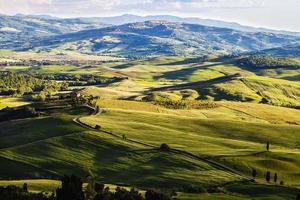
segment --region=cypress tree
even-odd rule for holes
[[[252,177],[255,179],[257,175],[257,172],[254,168],[252,171]]]
[[[23,188],[23,192],[27,192],[26,193],[28,192],[28,187],[27,183],[24,183],[23,186],[22,190]]]
[[[278,177],[276,172],[274,175],[274,183],[277,183],[277,179]]]
[[[269,182],[270,182],[271,177],[271,173],[268,171],[267,170],[266,177],[266,181]]]

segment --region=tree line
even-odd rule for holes
[[[253,55],[255,56],[250,56],[242,58],[237,61],[240,65],[247,67],[266,68],[300,68],[300,59],[298,58],[284,58],[269,56]]]
[[[137,190],[133,188],[129,190],[124,188],[118,187],[114,191],[107,187],[103,184],[97,183],[91,177],[89,180],[85,190],[83,187],[83,183],[82,179],[74,175],[69,176],[65,176],[61,179],[62,183],[61,188],[58,188],[55,193],[50,194],[40,193],[30,193],[28,190],[28,186],[26,183],[21,187],[14,186],[0,187],[0,199],[7,200],[171,200],[172,196],[177,194],[173,192],[161,192],[153,189],[145,191],[145,195],[143,195]]]
[[[29,75],[18,74],[10,72],[0,72],[0,95],[4,95],[21,96],[25,94],[31,94],[34,101],[35,99],[38,100],[44,99],[48,96],[53,94],[60,90],[65,90],[68,86],[69,85],[65,82],[60,82],[49,80],[44,80],[33,77]]]
[[[61,73],[57,73],[55,74],[35,74],[31,75],[39,79],[47,80],[66,81],[67,81],[69,86],[83,86],[99,84],[111,83],[123,80],[123,78],[119,77],[114,77],[110,78],[97,75],[89,74],[69,74]]]

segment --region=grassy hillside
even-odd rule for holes
[[[225,102],[223,106],[214,109],[204,110],[178,110],[176,111],[158,107],[150,109],[143,103],[138,107],[134,105],[138,103],[128,103],[123,102],[110,104],[108,101],[100,101],[99,105],[103,107],[107,107],[102,114],[95,116],[81,118],[83,122],[93,125],[99,124],[106,130],[120,134],[125,134],[129,138],[134,139],[158,146],[162,143],[166,143],[175,148],[191,152],[212,159],[230,166],[246,175],[250,174],[252,169],[257,169],[260,175],[260,179],[263,179],[263,174],[268,170],[279,173],[281,178],[288,184],[299,184],[298,180],[300,175],[297,171],[299,164],[297,161],[299,159],[298,142],[300,128],[296,125],[289,125],[299,123],[298,115],[299,111],[291,109],[286,109],[288,115],[293,116],[296,121],[292,122],[287,122],[279,117],[274,121],[275,115],[269,114],[265,114],[271,107],[261,105],[262,110],[260,114],[256,113],[246,105],[240,104],[240,108],[235,109],[235,106]],[[272,152],[265,152],[265,145],[266,141],[270,141],[272,145]],[[280,107],[276,112],[276,107],[272,107],[273,112],[280,116],[283,112]],[[285,160],[288,156],[289,160]]]
[[[106,108],[104,113],[95,116],[81,118],[82,121],[92,125],[99,124],[106,130],[112,131],[118,134],[126,134],[127,138],[144,142],[159,147],[161,143],[167,143],[173,148],[180,149],[223,163],[249,177],[252,167],[259,171],[259,180],[263,179],[263,174],[267,169],[279,173],[281,178],[289,185],[298,184],[299,174],[297,174],[299,153],[297,149],[299,127],[291,124],[300,123],[297,117],[299,111],[291,109],[272,107],[273,113],[265,114],[271,107],[262,105],[258,112],[251,108],[256,104],[239,104],[233,105],[229,102],[222,102],[219,108],[204,110],[172,110],[147,103],[114,100],[103,100],[98,103]],[[72,118],[89,113],[84,109],[77,110],[63,109],[59,110],[47,111],[49,117],[20,121],[16,123],[5,122],[0,125],[6,130],[1,133],[1,178],[56,177],[64,173],[76,173],[84,177],[90,169],[96,174],[98,179],[108,183],[124,183],[132,185],[150,186],[185,187],[192,185],[218,184],[233,181],[238,179],[225,171],[216,169],[206,162],[178,154],[166,153],[147,147],[118,139],[104,133],[92,131],[82,128],[73,123]],[[271,142],[271,152],[264,152],[266,140]],[[142,178],[136,176],[136,174],[144,174]]]
[[[117,99],[132,98],[141,99],[146,96],[160,95],[167,96],[172,99],[183,99],[186,94],[178,94],[185,90],[196,91],[199,97],[193,96],[193,98],[203,99],[226,100],[261,103],[289,107],[299,107],[300,86],[299,83],[299,68],[292,69],[288,67],[272,68],[256,68],[241,66],[236,63],[236,59],[222,58],[202,58],[180,57],[156,57],[158,58],[145,59],[130,61],[124,61],[104,63],[100,65],[85,66],[55,65],[27,67],[2,67],[2,70],[7,70],[19,73],[29,73],[49,76],[53,74],[70,75],[74,76],[79,75],[97,75],[104,78],[121,77],[128,79],[117,83],[103,87],[91,87],[83,91],[83,94],[97,96],[103,98],[110,98]],[[164,92],[157,95],[157,91]]]
[[[15,107],[22,106],[30,104],[30,102],[26,101],[22,98],[12,98],[0,97],[0,110],[7,107]]]
[[[121,140],[105,134],[87,130],[75,124],[72,120],[73,117],[84,114],[89,114],[82,110],[75,111],[66,109],[49,112],[51,117],[20,121],[17,123],[4,123],[0,125],[5,127],[5,131],[1,134],[1,148],[0,152],[1,160],[1,178],[25,178],[30,177],[43,178],[57,177],[63,174],[75,173],[83,177],[87,176],[89,169],[97,175],[97,179],[106,183],[123,183],[131,185],[136,185],[154,187],[187,187],[193,184],[208,185],[213,185],[233,181],[239,179],[226,172],[219,170],[200,160],[197,160],[181,155],[165,153],[158,150],[127,142]],[[142,178],[137,174],[143,174]]]
[[[289,107],[299,107],[300,86],[297,80],[297,69],[284,68],[276,69],[271,68],[255,69],[239,65],[231,58],[195,58],[194,57],[158,57],[129,61],[122,60],[91,65],[2,66],[1,71],[12,71],[18,74],[28,73],[38,77],[65,77],[67,81],[75,81],[80,77],[100,79],[97,85],[68,87],[68,90],[78,88],[83,95],[98,97],[97,104],[101,109],[101,113],[89,116],[92,110],[82,107],[66,107],[58,102],[45,102],[41,107],[62,106],[58,109],[41,109],[42,116],[34,118],[1,123],[0,136],[0,179],[29,179],[33,178],[56,179],[63,174],[74,173],[84,178],[91,170],[96,176],[97,180],[110,184],[123,184],[132,186],[174,188],[181,191],[216,186],[222,187],[217,194],[179,194],[179,199],[249,199],[249,195],[257,199],[269,198],[276,199],[294,199],[294,192],[292,188],[279,189],[271,183],[267,185],[263,177],[267,171],[278,174],[278,182],[282,180],[288,186],[299,186],[300,153],[299,149],[300,129],[300,111]],[[0,99],[0,108],[8,106],[13,107],[26,104],[23,99],[6,98]],[[262,185],[240,183],[242,178],[250,177],[254,168],[258,173],[256,181]],[[105,132],[81,126],[73,122],[74,118],[92,127],[100,126]],[[158,149],[162,143],[168,144],[173,151],[165,152]],[[31,52],[23,52],[5,56],[36,55]],[[110,82],[100,81],[115,77],[117,81]],[[266,151],[265,145],[270,141],[270,151]],[[128,140],[122,139],[123,134]],[[262,193],[252,192],[262,190]],[[224,195],[219,193],[225,191]]]

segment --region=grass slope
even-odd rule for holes
[[[87,113],[83,110],[75,112],[74,114],[72,110],[65,109],[58,111],[52,111],[50,118],[26,120],[16,124],[6,124],[6,132],[1,134],[1,148],[0,152],[1,162],[0,178],[56,178],[63,174],[75,173],[83,177],[87,175],[89,170],[97,175],[97,179],[106,183],[122,183],[132,185],[155,187],[187,187],[192,184],[209,185],[215,185],[232,181],[239,180],[237,178],[226,172],[217,169],[202,161],[193,159],[182,155],[163,153],[158,150],[143,146],[129,143],[105,134],[86,130],[73,123],[71,119],[76,116]],[[39,133],[40,127],[48,134]],[[12,141],[8,144],[7,145],[7,141]],[[142,178],[139,174],[143,174]]]
[[[285,109],[260,105],[261,112],[251,111],[247,105],[243,108],[234,109],[235,106],[225,102],[226,107],[219,107],[215,109],[205,110],[177,110],[177,111],[151,106],[147,107],[146,102],[139,106],[135,106],[136,102],[127,104],[122,101],[119,105],[114,101],[110,107],[109,102],[105,101],[99,105],[106,107],[103,113],[96,116],[84,117],[81,120],[94,126],[97,124],[102,126],[106,130],[112,131],[119,134],[125,134],[129,138],[134,139],[158,146],[162,143],[167,143],[172,147],[194,153],[224,163],[246,175],[250,175],[252,169],[257,169],[259,174],[259,178],[263,179],[265,171],[269,170],[280,174],[280,178],[289,184],[299,184],[299,180],[300,174],[298,173],[300,166],[299,160],[300,154],[298,141],[300,136],[300,127],[296,125],[289,125],[299,123],[299,111],[291,109],[286,109],[286,117],[293,116],[295,121],[291,117],[292,123],[287,121],[279,117],[277,119],[272,113],[277,113],[278,117]],[[271,152],[265,152],[265,142],[269,140],[272,145]],[[270,107],[273,111],[267,114]],[[240,103],[239,107],[244,107]]]

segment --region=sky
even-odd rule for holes
[[[10,15],[19,13],[26,14],[45,14],[60,17],[83,17],[112,16],[125,14],[148,15],[174,15],[182,17],[195,17],[209,19],[214,19],[239,23],[250,26],[271,28],[281,30],[297,31],[300,32],[300,0],[0,0],[0,13]]]

